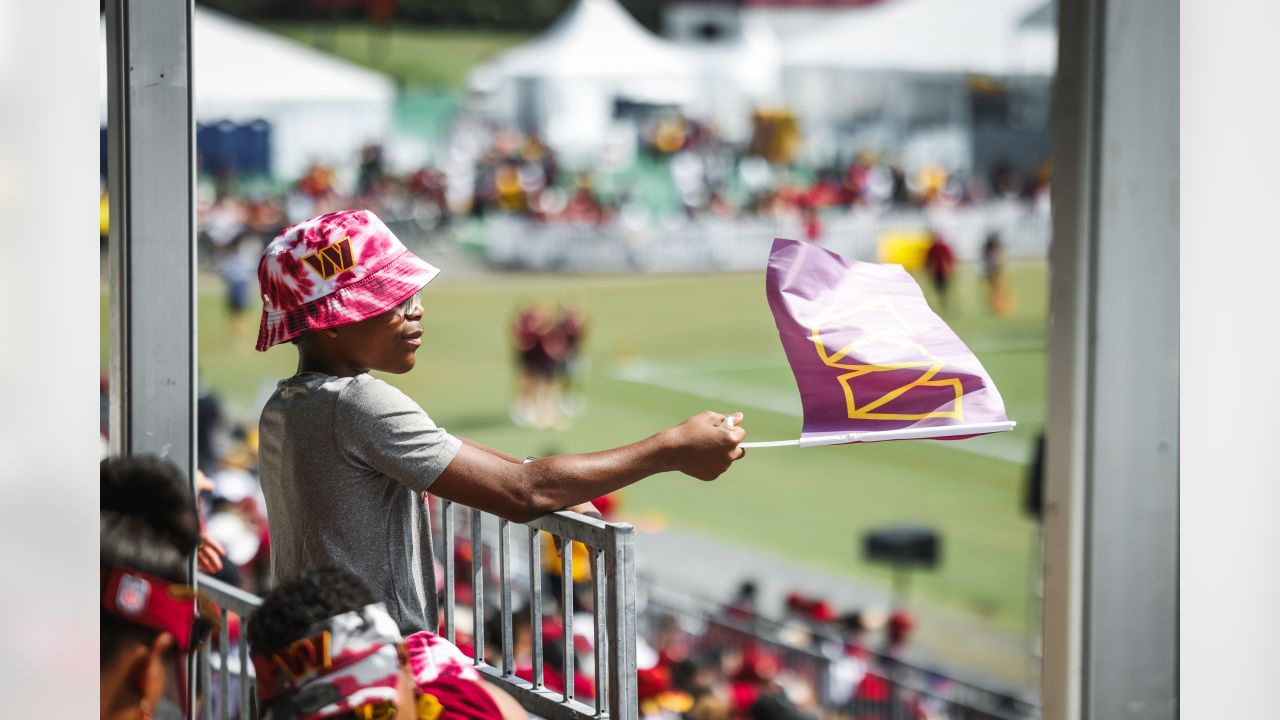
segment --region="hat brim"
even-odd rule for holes
[[[363,321],[389,311],[420,290],[439,274],[440,270],[406,249],[374,273],[322,297],[300,306],[281,311],[263,309],[256,350],[264,351],[275,345],[290,341],[304,334]]]

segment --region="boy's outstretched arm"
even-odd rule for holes
[[[523,460],[502,451],[483,444],[471,439],[460,437],[461,442],[465,445],[490,454],[502,459],[510,463],[523,463]]]
[[[459,438],[465,445],[490,454],[511,463],[524,463],[525,461],[502,451],[468,438]],[[602,515],[592,502],[584,502],[566,508],[572,511],[602,519]]]
[[[511,462],[512,457],[469,442],[464,443],[457,455],[428,491],[434,495],[486,511],[515,522],[525,522],[544,514],[586,502],[660,472],[677,471],[705,481],[714,480],[746,452],[738,446],[746,435],[742,427],[724,428],[725,415],[708,411],[693,416],[679,425],[632,444],[599,452],[548,457],[527,463]],[[736,413],[735,424],[741,420],[741,413]]]

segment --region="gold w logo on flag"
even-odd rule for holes
[[[328,280],[338,273],[350,270],[354,265],[353,257],[349,237],[320,249],[316,252],[301,258],[305,263],[322,278]]]
[[[831,329],[855,324],[854,319],[862,315],[865,322],[855,323],[869,328],[865,334],[833,353],[828,352],[818,327],[811,328],[811,339],[821,360],[826,366],[848,371],[837,377],[844,392],[849,419],[876,420],[917,420],[931,418],[948,418],[963,420],[963,386],[958,378],[934,379],[946,365],[924,346],[914,341],[915,333],[909,324],[904,321],[887,298],[878,298],[855,308],[824,318],[820,325]],[[918,413],[876,412],[880,408],[907,393],[937,393],[930,404],[937,409]],[[905,384],[877,382],[876,374],[910,369],[920,369],[919,376]],[[858,358],[866,358],[869,354],[894,359],[887,362],[858,362]],[[854,383],[855,378],[865,378],[862,382]],[[860,389],[855,393],[855,383]]]

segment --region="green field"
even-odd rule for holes
[[[529,33],[475,30],[429,29],[398,25],[382,27],[358,23],[321,24],[299,23],[265,23],[265,28],[294,40],[391,75],[406,85],[451,89],[464,88],[469,70],[505,49],[528,39]]]
[[[426,340],[413,373],[388,379],[422,404],[440,425],[521,456],[589,450],[633,441],[703,409],[744,410],[752,440],[795,438],[801,421],[787,409],[799,402],[764,298],[762,274],[661,277],[574,277],[507,275],[452,280],[447,271],[426,292]],[[944,566],[913,578],[913,594],[984,617],[1009,630],[1020,630],[1024,621],[1032,524],[1019,512],[1023,466],[1002,457],[1023,457],[1044,415],[1046,266],[1040,262],[1011,267],[1019,307],[1012,318],[996,319],[985,314],[976,277],[963,267],[948,321],[978,354],[1004,394],[1010,417],[1021,423],[1015,433],[954,443],[920,441],[810,449],[758,449],[715,483],[705,484],[680,475],[658,476],[625,491],[625,513],[754,546],[795,561],[888,584],[886,571],[863,564],[855,553],[855,540],[866,527],[906,520],[936,526],[944,535]],[[507,328],[517,305],[534,300],[575,302],[589,312],[587,410],[567,431],[533,431],[512,426],[507,411],[514,376]],[[221,393],[232,412],[249,418],[260,396],[294,369],[294,350],[288,345],[260,355],[251,349],[257,318],[251,317],[240,342],[231,342],[217,279],[202,278],[199,341],[202,378]],[[645,367],[644,383],[619,379]]]

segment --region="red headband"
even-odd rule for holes
[[[172,634],[182,652],[188,652],[199,646],[219,623],[218,608],[188,585],[173,582],[123,566],[105,566],[101,566],[102,608],[113,615],[143,627]]]

